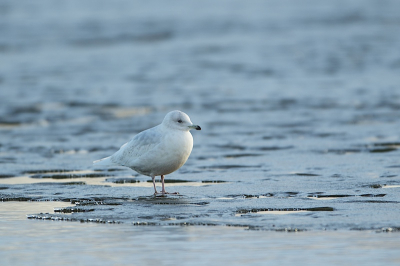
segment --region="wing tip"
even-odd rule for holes
[[[110,162],[110,158],[112,157],[107,157],[105,158],[93,161],[93,165],[109,165],[113,163]]]

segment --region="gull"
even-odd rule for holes
[[[162,187],[161,194],[170,194],[165,191],[164,176],[169,174],[177,170],[184,165],[192,151],[193,145],[193,138],[190,132],[190,129],[201,130],[201,127],[193,124],[187,114],[179,110],[175,110],[168,113],[160,124],[154,127],[143,131],[134,136],[130,141],[121,146],[119,150],[110,156],[93,162],[95,166],[123,166],[128,167],[137,172],[152,178],[155,195],[160,194],[156,189],[155,180],[155,176],[161,176]]]

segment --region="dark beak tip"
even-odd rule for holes
[[[196,130],[201,130],[201,128],[202,127],[198,126],[197,125]]]

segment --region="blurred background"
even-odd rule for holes
[[[394,0],[376,1],[288,1],[120,1],[0,1],[0,110],[1,150],[6,153],[12,150],[22,156],[33,155],[28,160],[29,164],[40,157],[52,158],[63,151],[86,152],[117,148],[131,135],[159,123],[169,110],[179,109],[189,114],[194,122],[203,126],[205,130],[196,142],[234,143],[255,140],[238,133],[245,131],[262,132],[260,136],[275,139],[275,135],[298,138],[292,127],[305,126],[308,131],[303,136],[318,131],[350,135],[355,128],[354,138],[381,138],[389,140],[397,139],[398,132],[384,130],[371,133],[353,125],[373,124],[373,129],[397,122],[400,103],[399,76],[400,68],[400,3]],[[86,156],[79,168],[84,167],[93,159],[103,156],[106,152]],[[222,140],[215,137],[217,126],[220,131],[230,131]],[[10,175],[16,174],[12,166],[7,166]],[[68,167],[55,159],[56,167]],[[10,161],[21,163],[19,159],[8,156]],[[350,124],[354,127],[340,128]]]
[[[70,214],[56,213],[53,218],[90,221],[109,220],[130,224],[134,221],[163,225],[188,223],[237,226],[276,231],[317,230],[366,230],[399,231],[399,177],[400,44],[400,0],[353,0],[333,1],[305,0],[193,1],[189,0],[163,1],[98,0],[94,1],[1,0],[0,8],[0,197],[13,203],[2,203],[3,215],[10,217],[10,210],[21,209],[24,228],[34,223],[25,219],[25,214],[40,213],[57,206],[34,205],[31,201],[46,200],[60,202],[109,201],[113,207],[88,206],[92,211]],[[176,109],[186,112],[204,130],[194,132],[194,149],[187,163],[178,171],[166,177],[187,202],[180,205],[166,204],[164,209],[144,196],[151,196],[152,188],[147,178],[127,169],[115,171],[92,171],[92,161],[110,155],[136,133],[160,123],[167,112]],[[143,231],[129,227],[128,231],[143,234],[143,239],[114,239],[110,242],[129,246],[135,241],[149,244],[149,250],[138,249],[143,263],[151,255],[161,236],[190,236],[192,241],[205,237],[202,248],[217,257],[208,257],[214,262],[244,262],[228,251],[224,258],[208,249],[210,243],[220,243],[220,236],[209,228],[194,235],[180,227]],[[362,253],[365,264],[383,253],[375,247],[384,247],[386,258],[397,258],[399,242],[395,240],[386,248],[387,240],[374,235],[371,252],[366,256],[362,233],[349,240],[345,232],[340,239],[334,235],[330,246],[317,236],[313,238],[327,250],[336,249],[335,243],[343,243],[356,262]],[[235,244],[247,240],[249,254],[264,261],[251,234],[235,232],[232,240],[221,243],[235,250]],[[72,243],[86,241],[74,230],[83,230],[88,237],[109,234],[107,226],[92,231],[76,222],[67,229],[77,234]],[[297,263],[305,250],[319,252],[304,238],[301,247],[290,254],[285,247],[275,251]],[[3,231],[2,239],[18,248],[25,243],[24,230],[18,241],[9,233],[21,227],[12,222]],[[35,242],[37,254],[47,249],[45,240]],[[267,209],[277,211],[289,211],[288,215],[264,215]],[[327,251],[331,259],[352,261]],[[9,253],[8,262],[18,257],[18,253]],[[279,234],[278,241],[293,241]],[[176,245],[187,248],[186,239]],[[125,263],[130,259],[122,256],[118,262]],[[20,200],[28,201],[29,205],[20,205]],[[53,257],[63,251],[55,249]]]

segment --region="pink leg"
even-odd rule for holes
[[[153,188],[154,186],[155,193],[154,194],[156,195],[158,193],[156,189],[155,180],[155,176],[152,176]]]
[[[160,192],[164,195],[165,194],[180,194],[178,192],[170,193],[166,192],[165,190],[164,179],[164,175],[161,175],[162,187],[162,191]]]
[[[163,194],[167,194],[167,192],[165,190],[164,179],[164,175],[161,175],[162,189],[161,193]]]

